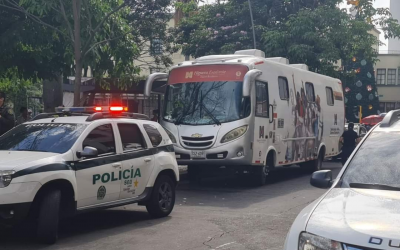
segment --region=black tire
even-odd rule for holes
[[[200,166],[193,165],[189,165],[188,168],[188,177],[189,181],[193,182],[196,181],[200,181],[201,179],[201,171]]]
[[[270,176],[270,171],[273,167],[273,157],[271,156],[270,155],[267,159],[267,164],[264,166],[254,166],[253,177],[253,181],[255,186],[262,186],[266,184],[269,176]]]
[[[39,210],[37,230],[37,236],[39,241],[46,244],[53,244],[57,241],[58,237],[59,214],[60,212],[61,190],[51,190],[45,194],[41,201]]]
[[[320,150],[319,154],[318,155],[317,159],[311,161],[305,162],[300,164],[300,166],[304,171],[312,173],[316,171],[318,171],[322,169],[322,165],[324,158],[324,154],[325,154],[323,150]]]
[[[253,177],[253,182],[255,186],[262,186],[266,184],[266,182],[268,174],[266,174],[267,168],[267,166],[254,166]]]
[[[147,210],[151,216],[156,218],[165,217],[169,215],[172,211],[175,203],[175,185],[173,181],[169,176],[165,175],[160,175],[157,179],[152,191],[152,195],[151,195],[150,199],[146,205]]]

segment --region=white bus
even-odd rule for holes
[[[150,75],[146,82],[145,95],[149,96],[152,92],[153,81],[167,80],[165,91],[165,102],[160,118],[160,123],[167,131],[174,144],[177,161],[181,165],[188,165],[189,177],[197,176],[202,169],[223,166],[253,174],[254,182],[259,185],[264,185],[270,170],[295,163],[308,170],[319,170],[325,157],[336,156],[339,152],[339,139],[345,127],[344,100],[341,80],[310,72],[306,65],[290,65],[286,58],[265,58],[265,54],[258,50],[243,50],[231,55],[215,55],[202,57],[190,62],[186,61],[172,68],[169,73],[155,73]]]

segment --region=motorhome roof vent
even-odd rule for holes
[[[287,58],[279,57],[276,57],[272,58],[266,58],[266,60],[271,61],[278,63],[285,64],[289,64],[289,60]]]
[[[250,49],[248,50],[243,50],[237,51],[236,50],[235,55],[247,55],[259,57],[265,58],[265,53],[263,51],[255,49]]]
[[[291,64],[290,66],[304,70],[309,71],[309,69],[307,65],[305,64]]]

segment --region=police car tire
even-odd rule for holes
[[[166,175],[162,175],[157,178],[157,179],[152,191],[152,194],[146,206],[146,208],[148,212],[151,216],[156,218],[165,217],[169,215],[172,211],[175,203],[175,187],[174,183],[170,177]],[[159,192],[160,188],[163,184],[167,184],[169,187],[171,191],[171,202],[169,208],[166,210],[161,208],[159,202],[159,197],[160,199]]]
[[[39,216],[38,217],[37,234],[38,240],[43,243],[49,244],[53,244],[57,241],[58,235],[59,215],[61,195],[61,190],[51,190],[44,196],[40,204]]]

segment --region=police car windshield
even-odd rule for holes
[[[375,132],[370,134],[361,147],[356,153],[354,157],[351,161],[342,179],[342,187],[348,188],[357,186],[362,189],[362,184],[374,184],[377,190],[382,188],[378,187],[383,185],[393,187],[400,188],[400,168],[399,164],[400,160],[400,154],[399,150],[400,140],[400,132],[392,132],[388,133],[384,132]],[[369,185],[370,188],[374,186]]]
[[[16,127],[0,137],[0,150],[15,151],[34,151],[41,152],[64,153],[70,149],[87,125],[77,124],[44,123],[36,123],[34,124],[24,124]]]

